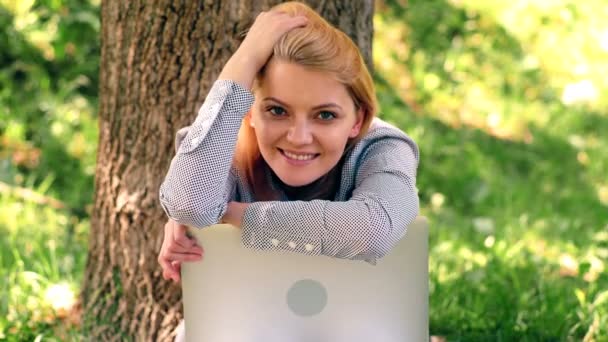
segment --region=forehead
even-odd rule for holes
[[[263,80],[258,92],[261,98],[271,96],[289,104],[295,106],[313,106],[324,103],[333,102],[345,107],[350,108],[353,104],[346,87],[341,83],[335,79],[333,75],[292,63],[279,61],[273,59],[267,64]]]

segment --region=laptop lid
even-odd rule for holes
[[[229,225],[216,225],[200,229],[189,229],[191,233],[205,249],[203,261],[182,264],[182,284],[185,321],[186,341],[223,342],[307,342],[316,341],[349,342],[366,341],[383,342],[428,341],[428,226],[425,218],[419,217],[408,228],[407,234],[390,253],[373,265],[365,262],[309,255],[286,251],[264,251],[244,247],[241,241],[241,230]]]

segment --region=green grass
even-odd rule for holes
[[[3,281],[0,286],[0,340],[17,341],[32,341],[38,338],[47,341],[79,340],[76,326],[77,318],[71,314],[71,306],[76,301],[86,258],[86,243],[88,228],[88,220],[79,220],[59,210],[43,205],[32,203],[20,196],[16,197],[5,191],[0,194],[0,277]]]
[[[418,183],[423,212],[431,221],[430,261],[431,309],[431,333],[455,341],[608,341],[608,276],[605,270],[608,259],[608,163],[608,145],[601,132],[608,132],[608,116],[602,98],[574,104],[565,103],[559,93],[579,76],[555,60],[567,60],[578,51],[543,45],[532,32],[522,29],[524,20],[531,29],[559,33],[558,41],[578,36],[583,38],[576,44],[585,44],[584,34],[593,20],[593,10],[602,7],[598,1],[576,6],[567,0],[556,4],[558,10],[541,13],[534,5],[519,7],[496,3],[473,1],[411,0],[407,9],[395,1],[388,1],[384,14],[376,18],[375,62],[378,67],[377,81],[384,118],[404,129],[420,144],[421,156]],[[573,22],[568,33],[561,32],[560,18],[571,11],[578,13],[580,21]],[[600,87],[608,69],[597,66],[589,77]],[[597,45],[594,50],[587,50],[584,62],[591,64],[603,54]],[[515,16],[504,16],[496,9],[503,6]],[[537,65],[530,67],[527,60],[535,60]]]
[[[587,334],[601,341],[608,339],[608,276],[604,270],[608,254],[608,219],[605,205],[600,204],[593,188],[579,177],[582,170],[571,147],[562,140],[534,131],[535,142],[530,144],[502,141],[475,129],[453,129],[436,120],[405,113],[399,107],[388,105],[384,117],[413,133],[420,145],[422,155],[418,182],[423,214],[430,218],[431,229],[430,254],[431,332],[436,335],[448,336],[448,341],[579,341]],[[385,101],[390,99],[390,94],[386,89],[380,92]]]

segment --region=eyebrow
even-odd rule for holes
[[[315,106],[311,109],[315,110],[323,108],[329,108],[333,107],[342,110],[341,106],[335,103],[331,102],[327,103],[326,103]],[[284,102],[277,99],[278,98],[271,97],[267,97],[262,100],[265,101],[270,100],[278,103],[285,107],[289,108],[290,106]]]

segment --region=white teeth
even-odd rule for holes
[[[315,154],[309,154],[299,155],[291,153],[287,151],[283,151],[283,152],[288,158],[302,161],[309,160],[313,159],[315,156]]]

